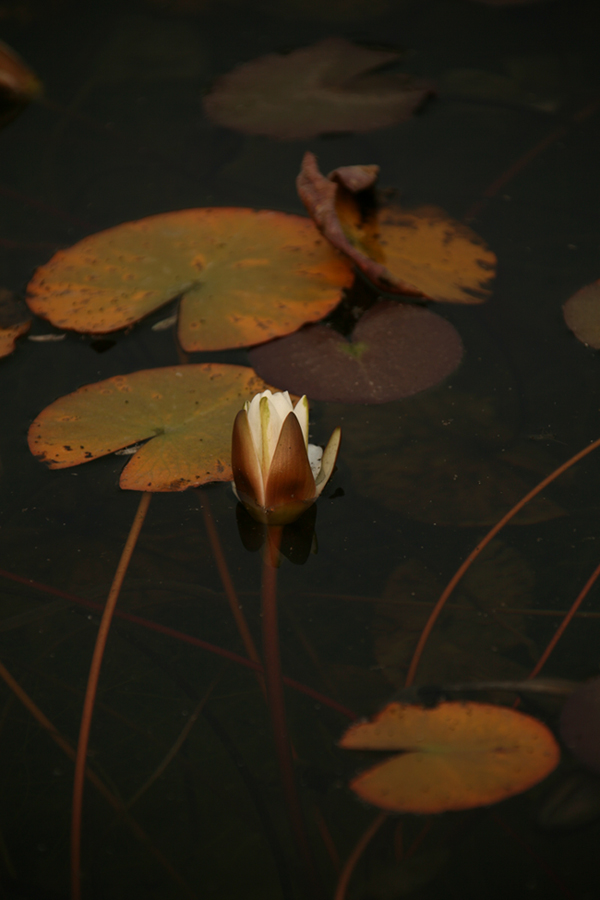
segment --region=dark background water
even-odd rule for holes
[[[599,277],[600,208],[598,159],[600,76],[597,3],[587,0],[495,8],[467,0],[383,0],[379,3],[126,2],[0,1],[1,37],[21,54],[43,81],[46,95],[0,133],[0,286],[22,292],[35,267],[87,234],[152,213],[204,205],[248,206],[303,213],[293,185],[305,149],[316,152],[323,171],[350,163],[378,163],[383,186],[394,187],[405,205],[435,204],[460,220],[510,167],[546,138],[555,137],[483,204],[471,224],[499,257],[493,297],[481,307],[435,309],[456,325],[467,348],[463,364],[446,384],[406,401],[375,407],[314,403],[314,437],[322,442],[340,421],[345,438],[337,472],[317,510],[318,551],[302,567],[284,563],[279,573],[283,671],[364,715],[373,712],[401,684],[424,617],[414,603],[432,601],[483,533],[530,487],[600,434],[598,355],[577,342],[562,320],[561,305],[573,292]],[[91,763],[114,794],[127,801],[159,765],[209,686],[214,685],[205,710],[166,770],[130,812],[197,896],[302,897],[262,693],[250,671],[171,637],[117,620],[109,638],[91,741]],[[149,330],[161,311],[104,347],[73,333],[57,344],[21,341],[15,354],[0,361],[0,566],[6,571],[103,603],[139,498],[117,488],[123,457],[109,457],[72,470],[48,471],[28,453],[27,426],[48,403],[84,384],[114,375],[179,362],[173,333]],[[526,676],[597,562],[598,474],[593,454],[560,480],[495,543],[449,611],[436,626],[416,680]],[[355,873],[349,896],[369,898],[593,898],[597,891],[598,824],[550,832],[537,821],[544,797],[574,765],[566,754],[561,769],[544,785],[490,810],[436,817],[411,856],[402,855],[424,828],[420,817],[389,818]],[[331,35],[406,49],[404,69],[437,82],[438,96],[408,123],[368,133],[285,142],[220,129],[204,117],[200,100],[216,76],[267,52],[293,49]],[[252,629],[259,641],[260,556],[244,550],[237,531],[234,500],[228,485],[154,497],[120,601],[121,608],[243,655],[206,534],[201,507],[209,501],[231,573]],[[67,897],[72,763],[4,686],[0,690],[0,897]],[[0,659],[60,732],[74,744],[98,619],[89,610],[2,577],[0,584]],[[335,747],[347,721],[338,713],[288,690],[288,710],[303,800],[327,895],[333,895],[336,873],[316,823],[322,817],[342,861],[376,814],[351,795],[346,782],[363,761]],[[149,849],[87,785],[83,838],[84,897],[186,897]],[[598,673],[598,619],[576,618],[545,668],[547,673],[578,679]],[[556,727],[558,703],[528,707]],[[240,351],[209,358],[245,363]],[[36,320],[33,335],[54,331]],[[583,610],[598,609],[593,592]]]

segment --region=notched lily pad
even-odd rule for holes
[[[353,195],[372,185],[357,182],[356,187],[339,175],[344,169],[336,170],[326,177],[319,171],[314,153],[306,152],[297,182],[299,196],[319,229],[335,247],[346,255],[375,286],[388,292],[418,296],[437,301],[471,304],[483,302],[490,293],[490,282],[495,273],[496,257],[471,229],[452,219],[442,210],[430,206],[405,211],[399,207],[371,205],[366,213],[362,212]],[[374,166],[350,167],[350,169],[375,170]]]
[[[13,292],[6,289],[0,288],[0,358],[8,355],[14,351],[17,338],[27,332],[31,325],[31,318],[25,305]]]
[[[399,52],[366,48],[337,37],[331,37],[288,54],[272,53],[239,66],[219,79],[204,100],[205,113],[218,124],[250,134],[263,135],[290,140],[306,139],[323,133],[346,132],[362,132],[385,127],[407,120],[432,92],[432,87],[405,74],[378,72],[383,67],[397,62],[402,58]]]
[[[443,318],[417,305],[400,303],[391,300],[379,302],[363,315],[355,327],[350,340],[323,324],[311,325],[291,335],[250,350],[250,363],[265,380],[285,385],[292,391],[316,400],[364,404],[383,403],[409,396],[439,383],[459,365],[463,350],[462,343],[456,329]]]
[[[563,306],[563,313],[566,324],[569,328],[582,343],[595,349],[600,349],[600,280],[582,288],[569,298]]]
[[[88,385],[54,402],[39,414],[30,427],[28,439],[31,452],[51,468],[70,467],[112,453],[141,441],[147,441],[132,457],[121,474],[120,486],[125,489],[147,491],[179,491],[214,481],[231,481],[232,477],[230,461],[232,425],[235,416],[246,400],[268,387],[251,368],[224,364],[200,364],[144,370]]]
[[[371,722],[362,722],[351,726],[340,741],[340,746],[347,749],[403,752],[355,777],[350,786],[362,799],[388,810],[426,814],[472,808],[498,802],[526,790],[546,777],[559,763],[560,751],[551,731],[540,721],[509,708],[477,703],[445,702],[432,709],[393,702],[386,706]]]
[[[292,332],[305,323],[319,320],[336,306],[353,277],[348,263],[320,236],[310,220],[296,215],[240,208],[199,208],[157,215],[117,226],[86,238],[68,250],[57,253],[48,263],[38,269],[28,287],[28,303],[32,310],[56,326],[86,333],[108,333],[130,325],[181,294],[178,335],[185,351],[215,350],[251,345]]]

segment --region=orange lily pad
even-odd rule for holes
[[[389,126],[407,120],[432,92],[431,85],[416,81],[406,74],[377,72],[383,67],[399,61],[402,56],[399,52],[362,47],[339,37],[331,37],[310,46],[301,48],[287,54],[272,53],[239,66],[219,79],[204,100],[206,115],[221,125],[250,134],[263,135],[289,140],[306,139],[323,133],[346,132],[362,132]]]
[[[495,273],[496,257],[472,230],[448,216],[444,211],[435,207],[423,207],[408,211],[396,206],[373,206],[363,216],[354,195],[370,188],[377,173],[375,166],[354,166],[336,170],[326,177],[319,171],[315,155],[307,151],[296,183],[299,195],[321,233],[339,250],[345,254],[376,287],[388,292],[418,296],[437,301],[470,304],[483,302],[490,293],[490,282]],[[346,177],[346,173],[361,171],[365,176],[363,181]]]
[[[17,338],[27,332],[32,324],[24,303],[16,298],[12,291],[0,287],[0,358],[8,355],[14,351]]]
[[[565,303],[563,307],[563,313],[566,324],[569,328],[582,343],[595,349],[600,349],[600,280],[584,287],[571,296]]]
[[[56,326],[86,333],[107,333],[129,326],[175,297],[181,296],[178,336],[185,351],[219,350],[256,344],[293,332],[305,323],[319,320],[336,306],[353,277],[348,263],[321,237],[310,220],[300,216],[241,208],[199,208],[157,215],[117,226],[86,238],[67,250],[58,252],[48,263],[38,269],[28,287],[28,304],[33,311]]]
[[[148,441],[133,454],[121,474],[120,485],[123,489],[146,491],[179,491],[214,481],[232,481],[231,460],[231,437],[234,418],[246,400],[269,387],[249,367],[221,364],[198,364],[144,370],[88,385],[54,402],[40,413],[30,427],[28,438],[31,452],[51,468],[70,467],[117,451],[142,441]]]
[[[394,702],[388,705],[371,721],[352,725],[341,739],[340,746],[347,749],[387,751],[402,751],[402,755],[395,756],[358,775],[351,783],[351,788],[363,799],[384,809],[425,814],[472,808],[495,803],[526,790],[546,777],[558,764],[560,751],[554,736],[542,722],[510,708],[478,703],[444,702],[432,709]]]

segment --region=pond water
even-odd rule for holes
[[[122,590],[108,640],[90,738],[89,765],[103,789],[87,781],[83,805],[81,891],[86,898],[333,898],[340,871],[379,812],[349,790],[350,779],[372,760],[336,746],[350,719],[374,714],[402,686],[420,633],[445,584],[491,526],[547,474],[600,436],[600,360],[567,329],[560,309],[569,296],[600,276],[599,213],[600,64],[597,49],[598,9],[594,0],[565,0],[499,7],[469,0],[286,0],[124,0],[82,4],[65,0],[1,0],[2,36],[40,76],[45,93],[0,133],[0,287],[23,293],[35,267],[90,233],[156,213],[201,206],[244,206],[304,214],[294,183],[305,150],[315,152],[323,172],[353,163],[379,164],[381,186],[394,189],[405,206],[434,205],[470,225],[499,257],[492,297],[481,305],[434,304],[436,312],[455,325],[466,347],[462,364],[443,384],[405,400],[373,406],[318,402],[311,404],[312,437],[323,444],[337,423],[344,434],[337,469],[317,506],[315,550],[302,564],[284,560],[277,573],[282,672],[324,698],[286,687],[287,728],[318,888],[310,880],[289,821],[262,684],[238,659],[247,655],[230,609],[207,524],[211,522],[250,631],[261,652],[261,553],[245,549],[238,530],[235,498],[228,484],[153,496]],[[69,331],[61,341],[20,340],[15,353],[0,360],[0,663],[71,748],[75,744],[99,620],[140,496],[117,485],[126,458],[112,454],[79,467],[50,471],[28,452],[26,430],[43,407],[80,386],[119,374],[184,362],[173,330],[152,331],[170,307],[102,341]],[[559,769],[533,789],[494,806],[430,816],[390,814],[364,849],[344,896],[365,900],[533,897],[585,900],[598,895],[599,786],[564,750]],[[594,452],[570,469],[501,531],[460,584],[432,631],[416,675],[417,684],[527,677],[598,561],[598,465]],[[257,56],[306,46],[331,35],[405,51],[402,69],[436,84],[438,93],[410,121],[377,130],[286,141],[222,128],[203,115],[202,98],[216,77]],[[73,763],[6,679],[0,687],[0,897],[68,898]],[[598,673],[600,616],[594,588],[550,657],[542,673],[580,681]],[[548,821],[547,804],[571,776],[580,774],[588,817]],[[557,729],[561,700],[523,698],[520,708]],[[188,354],[187,360],[249,364],[246,350]],[[29,335],[62,334],[38,318]],[[498,693],[490,699],[509,705],[515,697]]]

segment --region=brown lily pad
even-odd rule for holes
[[[31,452],[51,468],[66,468],[89,461],[143,441],[148,441],[131,456],[121,475],[120,486],[125,489],[145,491],[179,491],[214,481],[232,481],[231,460],[231,437],[234,418],[246,400],[269,387],[249,367],[221,364],[200,364],[144,370],[88,385],[54,402],[40,413],[30,427],[28,439]]]
[[[31,318],[25,305],[12,291],[0,288],[0,358],[8,355],[14,351],[17,338],[29,330],[31,323]]]
[[[361,722],[351,726],[340,741],[340,746],[347,749],[389,751],[401,751],[401,755],[395,756],[358,775],[351,783],[351,788],[364,800],[387,810],[425,814],[472,808],[492,804],[525,791],[546,777],[559,763],[560,751],[555,738],[542,722],[509,708],[479,703],[445,702],[431,709],[393,702],[389,704],[370,722]]]
[[[567,300],[563,307],[564,318],[567,325],[582,343],[595,349],[600,349],[600,281],[597,281],[579,290]]]
[[[407,120],[432,92],[431,87],[402,74],[377,72],[383,67],[399,61],[402,55],[393,51],[371,49],[354,44],[342,38],[332,37],[285,55],[272,53],[239,66],[219,79],[204,100],[205,113],[218,124],[250,134],[263,135],[290,140],[306,139],[323,133],[344,132],[362,132],[385,127]]]
[[[307,322],[319,320],[336,306],[353,277],[350,266],[318,233],[310,220],[299,216],[241,208],[199,208],[163,214],[117,226],[86,238],[67,250],[58,252],[48,263],[38,269],[28,287],[29,308],[58,327],[88,333],[108,333],[132,324],[181,294],[178,334],[185,351],[217,350],[259,343],[292,332]]]
[[[588,768],[595,772],[600,773],[600,677],[595,677],[579,687],[567,698],[563,707],[560,720],[560,733],[565,744],[577,758]]]
[[[419,306],[387,300],[379,302],[362,316],[349,339],[323,324],[311,325],[285,338],[254,348],[250,351],[250,361],[257,372],[267,381],[285,385],[291,392],[308,395],[309,399],[349,403],[383,403],[409,396],[439,383],[459,365],[463,350],[462,343],[456,329],[443,318]]]
[[[374,285],[388,292],[418,296],[437,301],[471,304],[483,302],[490,293],[490,282],[495,272],[496,257],[472,230],[447,216],[446,212],[434,207],[423,207],[410,211],[395,207],[373,207],[364,218],[352,193],[365,190],[365,185],[352,188],[351,181],[339,175],[345,170],[336,170],[326,177],[319,172],[315,155],[307,151],[296,183],[299,195],[318,228],[336,248],[345,254]],[[348,167],[373,171],[376,167]]]

